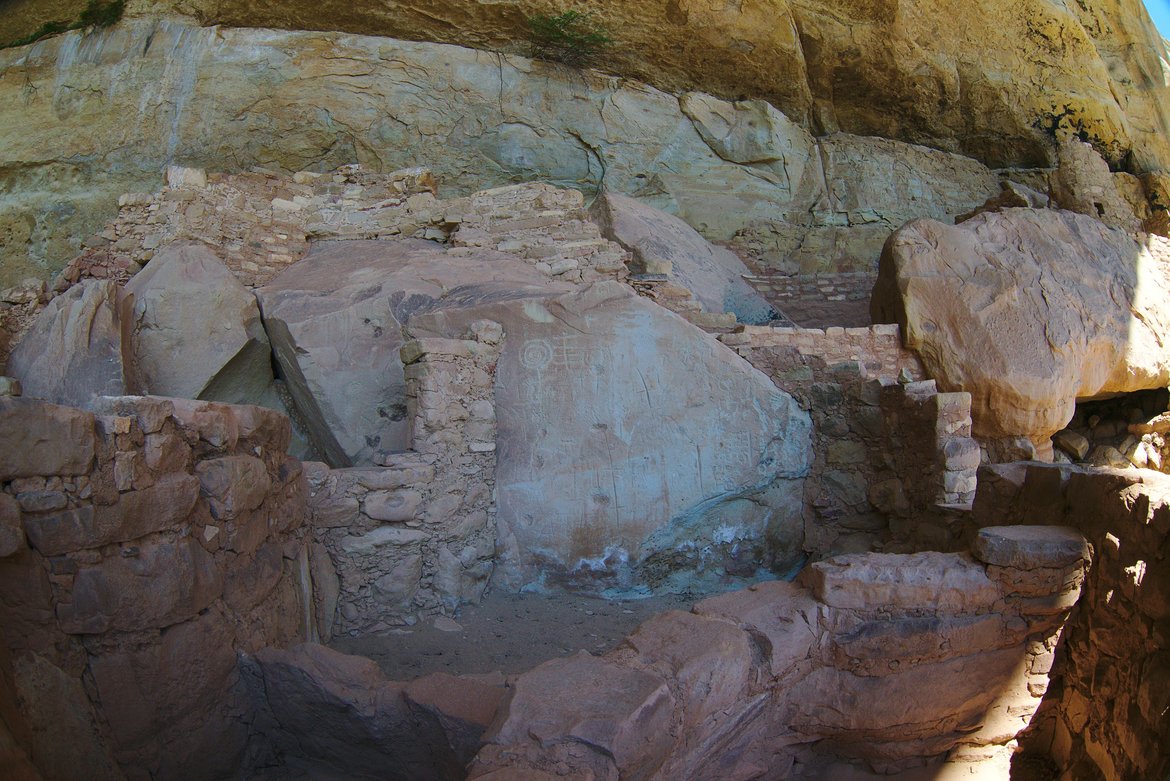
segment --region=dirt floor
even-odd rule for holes
[[[493,592],[480,605],[464,606],[453,620],[441,618],[376,636],[336,639],[329,645],[340,652],[364,656],[374,660],[392,680],[410,680],[435,671],[456,674],[521,673],[549,659],[573,654],[583,649],[598,655],[614,647],[637,626],[654,615],[671,610],[689,611],[695,599],[688,596],[674,595],[627,601],[616,601],[562,594],[543,595]]]

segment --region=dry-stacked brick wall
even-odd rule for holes
[[[884,545],[955,550],[961,529],[952,525],[948,516],[935,513],[936,505],[970,503],[981,451],[970,435],[970,396],[964,393],[938,393],[933,381],[921,381],[922,369],[915,356],[902,348],[896,326],[814,329],[748,327],[720,338],[797,399],[812,414],[814,425],[814,462],[805,486],[805,549],[815,556],[872,549]]]
[[[1170,630],[1170,477],[1148,470],[1104,470],[1065,465],[1014,463],[983,467],[980,472],[972,526],[996,523],[1044,523],[1068,525],[1081,531],[1095,549],[1094,562],[1087,575],[1082,596],[1054,654],[1050,655],[1053,681],[1029,734],[1020,742],[1027,756],[1045,761],[1060,781],[1095,778],[1118,779],[1162,779],[1170,770],[1170,651],[1166,651]]]
[[[314,570],[317,574],[321,636],[368,633],[415,621],[420,613],[453,612],[460,604],[478,601],[488,583],[495,561],[495,370],[504,335],[497,322],[476,321],[465,339],[426,338],[409,341],[401,349],[405,373],[412,450],[388,455],[383,466],[331,470],[318,462],[306,466],[312,491]]]

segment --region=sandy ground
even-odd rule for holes
[[[329,645],[340,652],[365,656],[375,661],[392,680],[410,680],[434,671],[456,674],[521,673],[549,659],[573,654],[583,649],[598,655],[614,647],[637,626],[652,616],[670,610],[688,611],[695,600],[687,596],[675,595],[628,601],[616,601],[562,594],[548,595],[493,592],[480,605],[464,606],[452,622],[448,619],[429,620],[412,627],[403,627],[382,635],[336,639]]]

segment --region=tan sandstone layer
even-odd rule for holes
[[[638,78],[670,91],[697,89],[728,97],[762,97],[819,132],[843,131],[896,138],[968,154],[991,164],[1039,164],[1047,159],[1045,133],[1052,129],[1091,137],[1119,165],[1131,150],[1138,169],[1164,169],[1170,156],[1165,47],[1139,0],[1106,0],[1068,5],[1050,0],[972,3],[958,0],[752,0],[727,4],[704,0],[604,0],[587,6],[615,41],[601,59],[609,72]],[[389,4],[258,0],[247,4],[222,0],[131,0],[130,16],[184,13],[205,24],[351,32],[457,44],[514,53],[530,52],[527,19],[536,14],[562,12],[565,4],[544,0],[414,0]],[[44,20],[68,16],[66,3],[25,0],[13,4],[14,36],[32,31]]]

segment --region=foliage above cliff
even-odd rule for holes
[[[27,45],[47,37],[72,30],[91,28],[106,28],[120,21],[125,9],[125,0],[112,0],[106,3],[99,0],[90,0],[77,19],[71,22],[61,21],[47,21],[31,33],[11,41],[0,43],[0,49]]]
[[[534,54],[537,58],[551,60],[575,66],[580,66],[591,62],[611,44],[612,40],[605,28],[596,22],[589,13],[570,10],[557,15],[538,14],[527,19]]]

